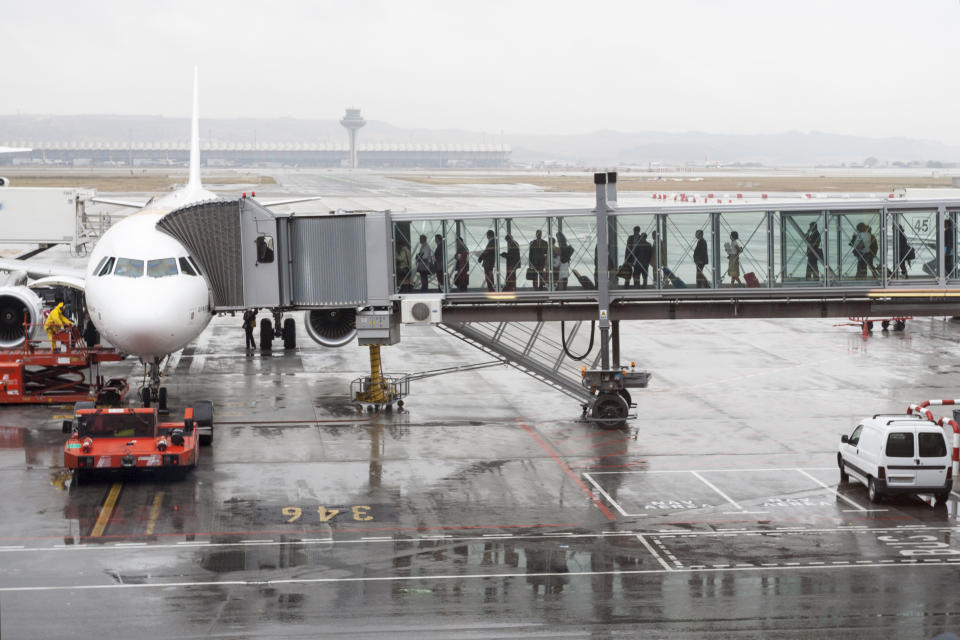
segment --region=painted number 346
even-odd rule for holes
[[[898,551],[900,555],[909,557],[918,556],[933,556],[956,555],[960,554],[960,550],[953,549],[948,543],[940,541],[936,536],[928,535],[913,535],[900,538],[890,535],[877,537],[877,540]]]
[[[352,518],[356,521],[371,521],[375,518],[369,513],[372,507],[364,505],[350,507],[349,511],[338,509],[329,509],[324,506],[319,506],[316,511],[319,521],[325,523],[330,521],[342,513],[352,513]],[[282,507],[282,513],[285,518],[287,523],[293,523],[301,519],[303,515],[303,508],[294,506]]]

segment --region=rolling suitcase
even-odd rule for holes
[[[754,272],[749,272],[744,274],[744,279],[748,287],[760,287],[760,283],[757,277]]]

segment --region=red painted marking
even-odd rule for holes
[[[528,425],[521,423],[521,425],[527,432],[558,464],[561,468],[591,499],[596,506],[611,520],[617,519],[610,511],[571,469]]]

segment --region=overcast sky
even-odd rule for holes
[[[346,106],[361,106],[364,116],[404,127],[457,128],[490,133],[583,133],[601,129],[628,131],[704,131],[716,133],[769,133],[812,130],[872,136],[903,135],[960,144],[960,0],[843,0],[791,2],[770,0],[540,1],[236,1],[46,0],[40,3],[5,2],[0,13],[0,113],[93,113],[189,115],[192,68],[199,65],[201,117],[262,117],[339,118]]]

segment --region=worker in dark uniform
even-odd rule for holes
[[[244,330],[246,339],[246,344],[245,348],[249,350],[255,350],[256,346],[253,335],[254,329],[256,325],[256,317],[259,310],[253,309],[254,310],[247,309],[243,315],[243,322],[242,326]]]

